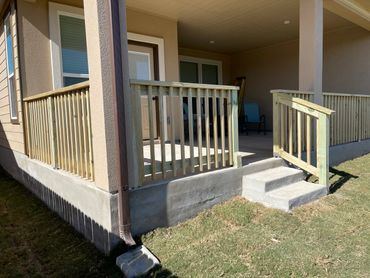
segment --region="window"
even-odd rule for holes
[[[180,56],[180,80],[183,82],[195,83],[212,84],[222,84],[222,61],[209,60],[191,57]]]
[[[85,22],[83,15],[83,9],[49,2],[49,14],[50,34],[52,58],[53,80],[54,88],[59,88],[65,86],[76,84],[89,79],[87,51],[86,41]]]
[[[10,113],[11,120],[18,120],[17,101],[15,86],[14,64],[13,43],[13,38],[11,28],[10,18],[10,14],[5,18],[4,23],[5,44],[6,56],[7,68],[8,90],[9,101]]]

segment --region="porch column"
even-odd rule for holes
[[[306,91],[312,91],[315,93],[314,98],[314,103],[323,104],[322,82],[323,68],[323,0],[300,0],[300,22],[299,71],[299,90]]]
[[[93,141],[92,139],[95,173],[95,181],[97,186],[107,191],[112,192],[117,190],[119,182],[119,153],[117,150],[118,140],[116,124],[114,116],[115,106],[114,74],[113,72],[114,66],[113,39],[110,15],[111,14],[109,1],[93,0],[84,0],[84,6],[85,22],[88,56],[90,84],[91,122]]]

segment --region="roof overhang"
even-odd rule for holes
[[[364,28],[370,32],[370,0],[324,0],[324,7],[331,12],[336,14],[346,19],[351,22]]]

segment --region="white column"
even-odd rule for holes
[[[90,89],[91,115],[92,134],[93,136],[93,150],[95,173],[95,181],[97,186],[107,191],[111,192],[116,190],[119,183],[119,153],[117,149],[118,140],[115,115],[116,106],[115,108],[114,68],[113,37],[112,32],[109,1],[93,0],[84,0],[84,9],[88,54]]]
[[[319,104],[323,103],[322,85],[323,65],[323,0],[300,0],[300,32],[299,77],[299,90],[306,91],[311,91],[315,92],[314,101]]]

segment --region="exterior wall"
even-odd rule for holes
[[[127,31],[134,33],[151,36],[162,38],[164,39],[166,76],[166,81],[178,81],[179,79],[178,47],[177,26],[177,22],[169,19],[148,14],[127,8]]]
[[[299,42],[297,40],[254,50],[232,54],[232,72],[233,76],[237,76],[242,75],[246,76],[246,88],[245,99],[249,102],[258,102],[261,108],[261,113],[265,114],[267,118],[267,125],[268,129],[272,129],[272,97],[270,93],[270,89],[298,89],[299,49]],[[324,58],[323,91],[332,92],[357,93],[370,94],[370,51],[370,33],[359,27],[354,26],[352,27],[334,31],[324,34]]]
[[[232,84],[233,81],[236,76],[232,76],[231,71],[231,56],[227,54],[223,54],[219,53],[192,49],[186,48],[181,48],[180,46],[179,51],[179,55],[186,56],[195,57],[205,59],[217,60],[222,62],[222,73],[223,85],[228,85]]]
[[[48,0],[38,0],[34,2],[30,2],[21,0],[17,0],[17,7],[18,11],[20,56],[22,80],[23,97],[28,97],[40,93],[49,91],[53,89],[52,78],[51,59],[49,35],[49,21],[48,2],[52,2]],[[83,8],[83,0],[53,0],[54,2]]]
[[[16,14],[14,3],[11,3],[11,12],[10,19],[13,36],[14,67],[15,81],[15,88],[17,100],[18,117],[18,121],[14,122],[11,121],[10,113],[8,88],[7,67],[5,47],[5,43],[4,24],[3,19],[7,14],[1,14],[0,33],[0,146],[11,149],[18,152],[23,153],[25,152],[25,147],[24,143],[22,109],[21,95],[20,76],[18,48],[18,43],[17,41],[19,37],[17,33]]]

